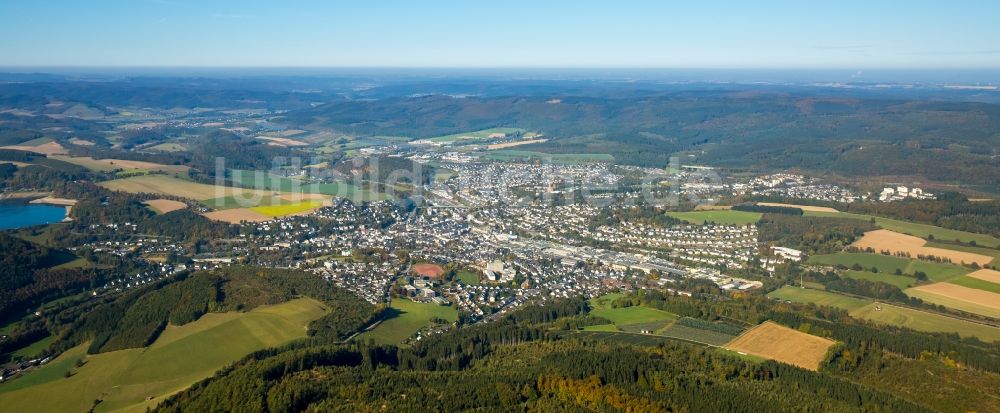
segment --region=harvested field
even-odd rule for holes
[[[153,200],[147,201],[144,203],[149,206],[159,214],[163,214],[174,211],[186,208],[187,206],[185,203],[173,200],[163,199],[157,199]]]
[[[238,224],[245,221],[248,222],[262,222],[272,220],[272,217],[256,212],[248,208],[237,208],[235,209],[231,209],[219,211],[214,211],[203,214],[207,218],[218,221],[226,222],[234,224]]]
[[[413,272],[419,276],[426,277],[433,279],[438,279],[444,275],[444,271],[442,267],[438,265],[429,263],[421,263],[413,265]]]
[[[834,345],[834,341],[808,334],[768,321],[757,326],[742,334],[725,346],[727,349],[766,358],[812,370],[817,371],[829,348]]]
[[[29,203],[34,204],[44,204],[64,206],[74,206],[78,201],[74,199],[58,198],[50,196],[45,197],[36,199],[29,202]]]
[[[907,294],[932,303],[968,312],[1000,319],[1000,294],[949,283],[936,283],[905,290]]]
[[[100,185],[113,190],[135,193],[146,193],[161,194],[188,198],[201,201],[230,196],[238,196],[252,201],[256,197],[262,198],[269,197],[274,193],[267,191],[203,184],[163,175],[146,175],[101,182]]]
[[[868,232],[861,238],[856,241],[851,245],[863,250],[870,247],[877,252],[887,250],[893,253],[902,252],[908,253],[911,257],[916,258],[921,255],[926,256],[932,256],[950,259],[953,263],[958,264],[964,263],[968,264],[975,263],[982,266],[986,265],[992,261],[993,257],[975,253],[925,246],[926,242],[924,239],[887,230],[882,229]]]
[[[94,142],[74,137],[69,140],[69,143],[80,146],[94,146],[95,144]]]
[[[262,136],[258,136],[257,139],[265,140],[269,142],[269,144],[274,144],[280,146],[292,147],[303,146],[307,146],[307,143],[287,138],[278,137]]]
[[[49,142],[42,144],[33,146],[23,145],[13,145],[0,147],[0,149],[8,149],[25,151],[48,155],[66,154],[67,153],[64,147],[57,142]]]
[[[534,140],[527,140],[517,141],[505,143],[495,144],[491,144],[487,146],[487,149],[490,150],[502,149],[512,147],[537,143],[542,143],[547,142],[547,139],[536,139]]]
[[[160,171],[168,173],[186,173],[190,168],[183,165],[169,165],[140,161],[113,159],[102,159],[98,160],[88,157],[51,157],[55,159],[82,166],[95,171],[109,171],[117,169],[123,169],[128,170],[133,169],[145,171]]]
[[[1000,271],[993,270],[989,269],[982,269],[977,271],[976,271],[969,274],[966,276],[994,283],[1000,284]]]
[[[792,208],[796,208],[800,209],[804,211],[823,212],[831,212],[833,213],[840,212],[833,208],[814,206],[792,204],[776,203],[762,202],[758,202],[757,205],[768,206],[783,207]]]

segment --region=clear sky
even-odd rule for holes
[[[159,66],[392,67],[652,67],[675,68],[1000,68],[1000,1],[852,1],[773,0],[735,1],[559,1],[441,1],[425,0],[391,1],[123,0],[0,0],[0,66]]]

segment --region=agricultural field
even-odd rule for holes
[[[866,269],[878,268],[880,274],[894,274],[897,268],[903,273],[913,275],[917,272],[924,272],[931,281],[939,282],[957,278],[971,271],[964,267],[952,264],[930,262],[878,254],[841,252],[836,254],[816,255],[809,257],[807,263],[833,266],[840,265],[850,267],[857,263]]]
[[[891,273],[873,273],[869,271],[865,271],[845,270],[841,275],[846,278],[859,279],[875,282],[881,282],[893,285],[901,289],[909,288],[917,284],[917,279],[911,276],[899,275],[895,275]]]
[[[646,332],[654,335],[656,331],[667,328],[673,321],[673,319],[662,319],[656,321],[635,323],[631,324],[622,324],[616,326],[618,330],[631,333],[642,333]]]
[[[305,184],[293,179],[272,174],[262,171],[231,170],[233,181],[246,188],[253,188],[264,191],[274,191],[292,194],[320,194],[350,199],[356,201],[375,201],[389,199],[388,195],[384,193],[357,187],[347,182]]]
[[[922,299],[923,301],[967,312],[1000,319],[1000,294],[945,282],[942,282],[908,289],[903,291],[908,295]]]
[[[757,205],[793,208],[801,209],[803,211],[821,212],[834,213],[839,213],[839,211],[833,208],[827,207],[812,206],[804,205],[792,204],[778,203],[762,202],[758,202]]]
[[[982,269],[971,273],[967,276],[994,283],[1000,284],[1000,271],[988,269]]]
[[[482,153],[479,154],[489,159],[506,162],[524,162],[535,161],[550,162],[554,164],[567,164],[571,165],[576,164],[607,162],[614,162],[615,160],[613,156],[609,154],[581,154],[559,153],[550,153],[520,150],[506,149],[501,149]]]
[[[916,258],[921,255],[948,258],[954,264],[968,264],[975,263],[983,267],[993,260],[992,256],[969,252],[938,248],[925,246],[926,241],[918,237],[898,233],[893,231],[883,229],[866,232],[863,237],[855,241],[852,246],[864,250],[871,247],[875,252],[888,251],[893,253],[902,252],[908,253],[911,257]]]
[[[975,241],[978,246],[995,247],[1000,246],[1000,239],[987,235],[943,228],[931,225],[915,223],[868,215],[839,212],[834,213],[830,212],[806,211],[804,215],[813,216],[820,216],[858,219],[867,221],[874,218],[876,224],[885,229],[926,239],[932,235],[937,240],[957,240],[966,243]]]
[[[790,301],[798,303],[812,303],[840,308],[850,311],[857,310],[870,304],[871,300],[856,298],[830,292],[822,291],[794,286],[785,286],[766,295],[770,298]]]
[[[118,169],[123,169],[127,171],[143,171],[148,172],[157,171],[171,174],[176,173],[186,174],[190,168],[183,165],[166,165],[149,162],[114,159],[102,159],[98,160],[88,157],[65,157],[60,156],[51,158],[85,167],[94,171],[110,171]]]
[[[718,224],[735,225],[747,225],[755,223],[761,218],[762,214],[758,212],[754,212],[731,210],[702,210],[704,211],[681,212],[668,212],[667,215],[699,226],[705,222],[714,222]]]
[[[187,150],[187,148],[182,145],[175,143],[163,143],[151,147],[148,149],[155,150],[165,152],[178,152]]]
[[[604,318],[619,326],[630,324],[655,322],[669,320],[674,320],[678,317],[671,313],[656,309],[639,306],[631,306],[623,308],[596,308],[591,310],[590,314],[594,316]]]
[[[183,203],[183,202],[165,199],[157,199],[143,202],[152,209],[159,214],[163,214],[174,211],[182,209],[187,208],[187,204]]]
[[[923,311],[882,303],[873,303],[860,309],[851,312],[851,316],[889,325],[899,326],[925,332],[937,332],[956,333],[963,337],[976,337],[984,341],[1000,341],[1000,328],[929,312]]]
[[[726,345],[727,349],[770,359],[811,370],[817,371],[829,348],[834,345],[835,341],[807,334],[769,321],[761,324],[747,331]]]
[[[272,191],[267,191],[238,188],[204,184],[164,175],[145,175],[102,182],[99,184],[109,189],[133,193],[148,193],[169,195],[203,201],[217,198],[237,196],[248,199],[268,197],[272,195]]]
[[[487,146],[487,150],[496,150],[525,145],[537,143],[543,143],[549,141],[546,139],[535,139],[533,140],[522,140],[510,142],[495,144],[491,144]]]
[[[1000,250],[992,248],[977,247],[936,241],[928,241],[924,246],[966,252],[982,255],[989,256],[994,259],[989,263],[992,264],[1000,265]]]
[[[85,356],[85,344],[69,350],[39,370],[0,386],[0,406],[9,411],[88,411],[98,399],[97,411],[141,412],[156,405],[170,395],[214,374],[219,369],[254,351],[283,344],[306,335],[306,325],[326,313],[327,309],[318,301],[302,298],[276,305],[259,307],[247,313],[208,313],[197,321],[181,326],[169,326],[151,346],[143,349],[130,349]],[[82,359],[85,364],[76,368],[77,361]],[[67,371],[71,372],[71,377],[64,377]]]
[[[470,140],[475,141],[488,138],[492,134],[503,134],[508,135],[525,132],[525,129],[515,128],[492,128],[473,132],[468,132],[442,136],[431,138],[428,140],[435,142],[449,143],[459,141]]]
[[[372,340],[380,344],[400,344],[406,339],[410,337],[420,329],[429,325],[432,318],[439,318],[451,321],[457,320],[458,316],[457,310],[451,306],[442,306],[430,303],[420,303],[401,298],[392,300],[388,311],[390,316],[373,329],[358,335],[355,339],[364,342]]]
[[[657,335],[702,343],[715,346],[721,346],[733,340],[736,336],[719,332],[696,328],[684,325],[678,323],[674,323],[666,328],[656,332]]]
[[[256,212],[248,208],[235,208],[233,209],[229,209],[207,212],[202,215],[212,220],[234,224],[239,224],[243,222],[261,222],[273,220],[273,217]]]
[[[308,201],[277,205],[259,206],[250,208],[251,211],[270,217],[279,217],[301,213],[313,210],[322,206],[324,202],[320,201],[314,200],[312,201]]]
[[[969,288],[1000,294],[1000,284],[974,277],[968,276],[952,279],[949,283]]]

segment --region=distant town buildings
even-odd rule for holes
[[[917,199],[936,199],[933,194],[925,192],[920,188],[909,188],[905,186],[898,186],[896,187],[884,187],[879,196],[879,200],[883,202],[887,202],[903,200],[908,198]]]

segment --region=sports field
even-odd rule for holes
[[[785,286],[766,295],[771,298],[790,301],[798,303],[814,303],[820,305],[824,305],[841,308],[850,311],[857,310],[870,304],[871,300],[856,298],[834,293],[807,288],[802,288],[795,286]]]
[[[963,251],[925,246],[926,241],[921,238],[883,229],[866,232],[863,237],[855,241],[852,245],[862,250],[871,248],[876,252],[889,251],[893,253],[902,252],[908,253],[911,257],[916,258],[920,256],[931,256],[947,258],[954,264],[970,264],[975,263],[983,267],[993,260],[992,256]]]
[[[422,277],[427,277],[433,279],[437,279],[441,278],[444,274],[444,269],[440,266],[436,264],[430,263],[420,263],[413,265],[412,269],[415,274]]]
[[[705,222],[714,222],[718,224],[737,225],[748,225],[756,222],[761,218],[762,214],[757,212],[753,212],[732,210],[701,210],[703,211],[681,212],[668,212],[667,215],[699,226]]]
[[[985,341],[1000,341],[1000,328],[963,320],[928,312],[882,303],[874,303],[850,313],[852,316],[880,323],[910,328],[918,331],[956,333],[963,337],[973,336]]]
[[[259,307],[247,313],[208,313],[197,321],[181,326],[169,326],[150,347],[143,349],[129,349],[93,355],[84,355],[85,344],[68,351],[37,371],[0,386],[0,405],[4,411],[36,411],[73,412],[88,411],[98,399],[102,400],[95,410],[141,412],[161,402],[164,398],[208,377],[221,368],[256,350],[283,344],[306,335],[306,325],[326,313],[327,309],[318,301],[303,298],[276,305]],[[81,358],[87,363],[78,368],[73,365]],[[73,371],[72,377],[64,378],[65,371]]]
[[[810,256],[808,263],[834,266],[841,265],[848,267],[858,264],[867,269],[875,267],[883,274],[893,274],[897,268],[905,274],[913,275],[917,272],[924,272],[931,281],[939,282],[957,278],[971,271],[959,265],[930,262],[878,254],[841,252],[833,254]]]
[[[372,330],[359,335],[354,339],[363,342],[372,340],[380,344],[399,344],[414,334],[421,328],[429,325],[432,318],[439,318],[451,321],[457,320],[458,314],[453,306],[441,306],[436,304],[415,302],[404,298],[397,298],[392,300],[389,311],[391,316]]]
[[[883,228],[897,232],[911,235],[926,239],[931,235],[940,240],[958,240],[967,243],[974,240],[979,246],[995,247],[1000,245],[1000,239],[984,234],[979,234],[943,228],[931,225],[915,223],[880,217],[875,217],[868,215],[839,212],[834,213],[830,212],[809,211],[805,211],[805,215],[810,216],[817,216],[850,218],[868,221],[873,218],[877,224]]]
[[[817,371],[829,348],[834,345],[835,341],[807,334],[769,321],[761,324],[745,332],[725,346],[728,349],[774,360],[811,370]]]
[[[480,277],[478,273],[466,268],[462,268],[457,271],[456,278],[462,282],[467,285],[480,285]]]
[[[989,317],[1000,319],[1000,294],[950,283],[943,282],[918,287],[905,290],[905,293],[931,303]]]

